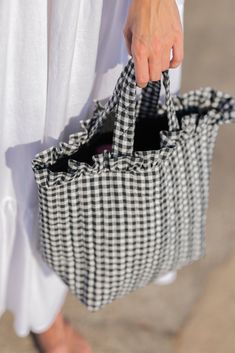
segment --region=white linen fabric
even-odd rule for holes
[[[67,289],[60,279],[53,273],[42,260],[36,248],[39,233],[38,224],[38,207],[37,192],[31,162],[36,153],[67,138],[71,133],[80,130],[79,121],[87,118],[92,108],[92,99],[105,99],[110,96],[123,66],[127,61],[127,53],[122,35],[122,31],[128,8],[128,0],[3,0],[0,3],[0,73],[1,77],[0,88],[1,105],[0,154],[1,181],[0,186],[0,315],[9,309],[14,315],[14,325],[16,333],[20,336],[25,336],[31,331],[42,332],[50,326],[63,303]],[[178,91],[180,86],[180,68],[171,72],[172,92]],[[178,5],[183,14],[183,0]]]

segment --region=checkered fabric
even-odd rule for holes
[[[146,285],[167,272],[179,269],[205,256],[205,225],[212,154],[219,125],[235,120],[235,103],[232,97],[219,91],[208,88],[192,91],[181,96],[170,97],[168,72],[164,72],[163,81],[166,92],[165,104],[158,100],[161,82],[148,84],[137,99],[133,60],[131,59],[121,74],[111,98],[105,106],[98,104],[91,119],[81,122],[82,131],[70,135],[68,142],[60,142],[58,146],[52,147],[37,154],[32,162],[32,166],[38,188],[39,202],[40,237],[40,250],[44,259],[89,310],[96,310],[118,298]],[[112,143],[112,150],[92,155],[90,160],[80,161],[78,152],[85,146],[89,146],[92,138],[98,134],[111,113],[115,116]],[[134,147],[135,131],[138,123],[147,124],[150,119],[154,125],[150,132],[153,140],[159,141],[159,147],[140,151]],[[142,134],[139,130],[140,140],[148,141],[146,134]]]

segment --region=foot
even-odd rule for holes
[[[40,334],[32,334],[32,339],[33,337],[34,342],[40,353],[92,353],[91,349],[83,336],[82,336],[71,327],[68,322],[65,322],[63,317],[61,313],[57,315],[56,319],[50,328],[46,331]]]
[[[38,334],[32,333],[31,335],[36,346],[40,353],[70,353],[68,347],[67,342],[65,337],[64,322],[63,318],[61,314],[58,314],[55,320],[49,329],[42,333]]]
[[[65,332],[66,338],[70,353],[92,353],[91,347],[89,345],[85,338],[77,331],[66,321],[64,322]]]

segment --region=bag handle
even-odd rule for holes
[[[134,67],[134,63],[131,57],[128,63],[125,77],[123,79],[123,83],[121,92],[118,100],[114,130],[112,149],[113,154],[118,155],[118,154],[129,155],[133,154],[134,137],[136,120],[136,84]],[[178,120],[177,120],[171,95],[170,92],[170,82],[168,70],[163,73],[163,82],[165,89],[166,94],[165,99],[167,109],[168,123],[170,132],[171,131],[179,129]],[[159,83],[152,83],[156,85],[156,90],[159,86]]]
[[[136,91],[137,87],[135,77],[134,63],[132,57],[124,68],[118,80],[111,97],[102,110],[97,110],[93,118],[89,127],[89,135],[88,139],[90,139],[94,134],[103,124],[107,117],[111,112],[115,113],[114,129],[113,133],[112,150],[113,155],[132,155],[133,153],[135,128],[137,113],[136,114],[137,102],[137,93]],[[169,130],[172,131],[179,129],[179,126],[170,92],[170,80],[168,70],[163,73],[163,83],[165,90],[165,101],[167,112]],[[153,82],[150,85],[154,85],[158,91],[161,84],[161,81]]]
[[[146,87],[141,90],[140,100],[138,101],[137,108],[137,116],[143,117],[147,115],[149,116],[147,117],[155,117],[156,115],[158,104],[160,98],[161,84],[161,80],[157,81],[158,82],[149,81]]]

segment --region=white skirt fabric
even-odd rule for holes
[[[38,228],[38,213],[37,190],[31,166],[31,162],[37,152],[56,144],[60,140],[66,140],[70,134],[80,129],[79,121],[87,118],[91,112],[93,99],[105,99],[111,95],[117,79],[128,58],[122,31],[128,8],[128,0],[1,0],[0,5],[0,46],[1,50],[0,63],[0,95],[1,99],[0,112],[1,119],[0,140],[0,173],[1,177],[0,190],[0,316],[8,309],[14,314],[14,325],[17,335],[25,337],[30,331],[42,332],[49,327],[60,310],[68,289],[57,276],[43,262],[37,250]],[[181,69],[171,70],[172,80],[172,92],[179,91]],[[183,0],[178,3],[183,14]]]

